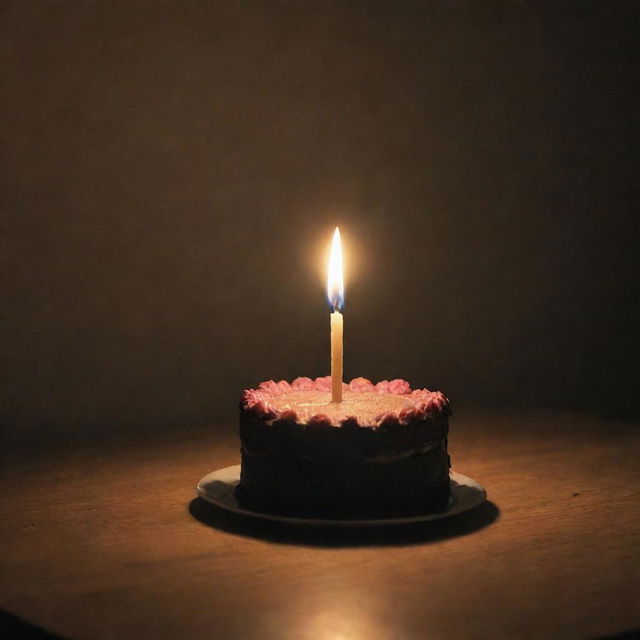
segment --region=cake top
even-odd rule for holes
[[[296,378],[292,383],[282,380],[278,382],[271,380],[261,383],[258,388],[245,390],[241,402],[242,409],[253,411],[267,421],[285,420],[302,424],[325,424],[337,427],[346,424],[371,427],[388,426],[394,424],[407,424],[425,419],[429,415],[448,415],[450,411],[447,398],[439,391],[433,392],[426,389],[412,390],[408,382],[398,379],[373,383],[365,378],[355,378],[349,384],[343,383],[343,402],[331,402],[331,377],[327,376],[314,379],[304,377]]]

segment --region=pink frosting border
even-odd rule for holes
[[[373,424],[360,424],[357,416],[349,416],[339,424],[362,426],[390,426],[394,424],[407,424],[423,420],[429,415],[450,414],[448,399],[439,391],[430,391],[426,389],[412,390],[410,384],[403,379],[385,380],[375,384],[362,376],[343,384],[343,391],[384,393],[406,396],[413,402],[414,406],[403,410],[399,413],[387,412],[376,417]],[[269,402],[273,398],[295,390],[306,391],[310,390],[331,391],[331,376],[314,378],[298,377],[290,383],[284,380],[276,381],[270,380],[260,383],[257,389],[248,389],[243,392],[241,400],[241,409],[254,412],[267,421],[282,420],[297,422],[298,416],[294,410],[276,411]],[[317,414],[308,419],[308,424],[332,424],[331,419],[323,414]]]

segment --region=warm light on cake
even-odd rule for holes
[[[344,301],[343,257],[339,229],[336,227],[333,237],[328,268],[327,295],[332,309],[331,318],[331,402],[342,402],[343,354],[343,317],[341,311]]]

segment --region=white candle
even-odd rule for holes
[[[343,315],[338,311],[334,311],[331,315],[331,388],[331,402],[342,402],[343,357]]]
[[[331,314],[331,402],[342,402],[343,353],[343,316],[340,312],[344,299],[343,266],[342,253],[339,229],[336,227],[333,237],[329,262],[327,289],[329,301],[333,310]]]

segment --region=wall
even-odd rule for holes
[[[2,234],[1,259],[3,313],[1,347],[9,375],[2,384],[1,423],[14,429],[101,430],[195,424],[234,414],[240,390],[263,379],[328,373],[328,312],[323,290],[322,259],[334,226],[340,224],[347,248],[346,376],[401,377],[446,392],[455,404],[503,404],[630,413],[637,409],[637,194],[632,156],[638,105],[633,86],[637,51],[631,46],[640,14],[632,3],[482,4],[466,3],[34,2],[2,2]]]

